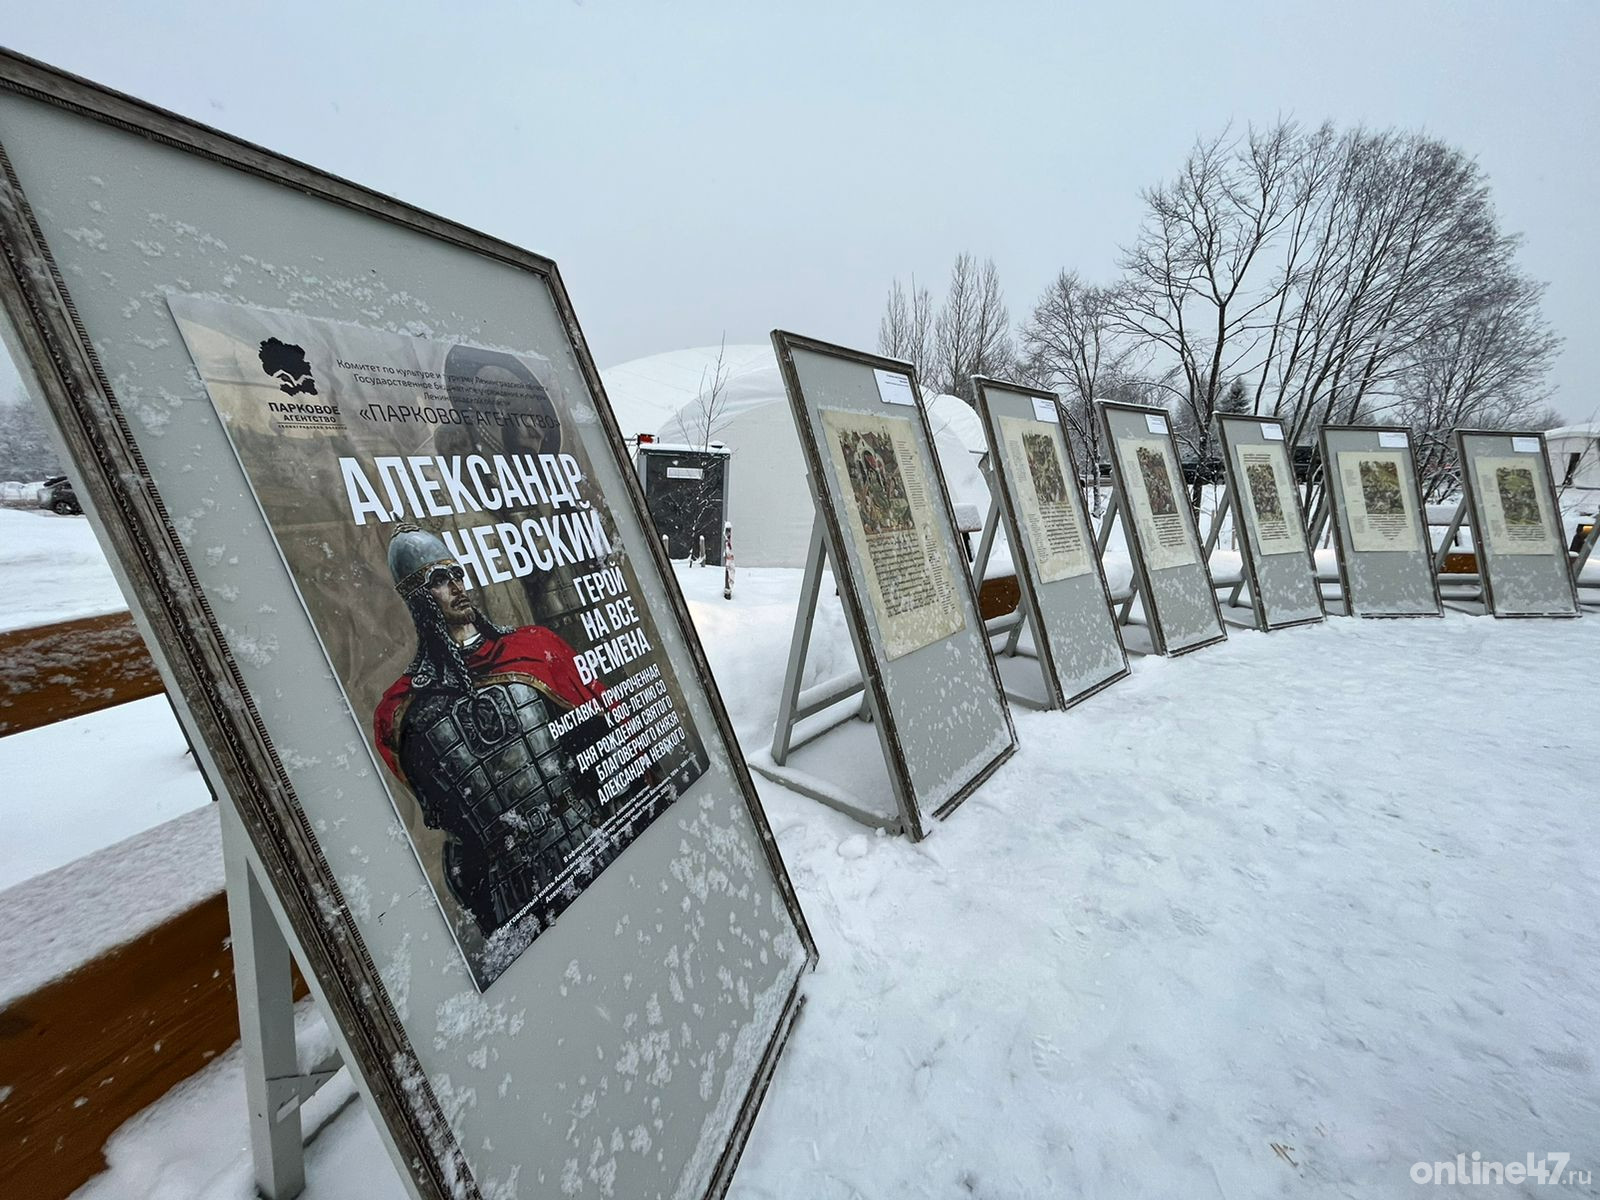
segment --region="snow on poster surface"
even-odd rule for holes
[[[917,447],[912,419],[828,408],[819,410],[851,534],[863,563],[865,582],[888,656],[891,660],[953,635],[964,627],[965,619],[934,507],[934,496]]]
[[[1353,550],[1357,552],[1419,552],[1422,547],[1413,497],[1406,478],[1406,452],[1378,450],[1374,451],[1340,451],[1337,456],[1341,484]]]
[[[1058,430],[1043,426],[1039,421],[1000,415],[999,421],[1012,488],[1020,522],[1037,564],[1039,582],[1047,583],[1088,573],[1092,566],[1088,540],[1068,489],[1076,485],[1070,481]]]
[[[1198,548],[1190,532],[1183,505],[1181,480],[1167,438],[1133,438],[1120,439],[1118,445],[1126,486],[1141,547],[1149,569],[1158,570],[1191,564],[1199,561]]]
[[[568,403],[545,358],[175,295],[172,311],[352,710],[382,766],[379,774],[479,990],[485,989],[707,768],[707,758],[604,497],[599,493]]]
[[[1286,454],[1281,442],[1268,445],[1243,446],[1238,451],[1240,474],[1248,501],[1250,524],[1260,553],[1264,555],[1303,553],[1305,549],[1304,535],[1292,495],[1292,476]]]
[[[1553,536],[1554,525],[1549,500],[1538,473],[1538,460],[1525,457],[1480,456],[1472,460],[1478,497],[1486,522],[1485,539],[1492,553],[1504,555],[1550,555],[1558,552],[1559,547]]]

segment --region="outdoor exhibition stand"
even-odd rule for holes
[[[1156,654],[1177,655],[1225,640],[1226,631],[1187,498],[1177,448],[1165,409],[1097,400],[1103,430],[1112,452],[1113,498],[1101,525],[1097,551],[1102,558],[1117,520],[1121,519],[1133,568],[1132,590],[1118,613],[1119,624],[1129,625],[1135,598],[1141,601],[1151,647]]]
[[[1001,676],[1020,650],[1025,629],[1042,678],[1046,708],[1067,708],[1128,674],[1128,662],[1081,490],[1078,471],[1054,394],[977,376],[973,383],[989,449],[983,463],[992,496],[971,574],[981,586],[1002,518],[1019,589],[1018,610],[987,622],[990,636],[1005,634]],[[1037,705],[1027,690],[1008,686],[1009,698]]]
[[[1590,518],[1588,531],[1579,543],[1577,549],[1572,558],[1571,575],[1575,588],[1579,586],[1584,568],[1594,555],[1597,544],[1600,544],[1600,517]],[[1579,603],[1586,607],[1594,605],[1597,601],[1592,592],[1587,599],[1582,591],[1579,591]]]
[[[333,1066],[299,1067],[288,1006],[288,957],[297,960],[407,1192],[420,1199],[542,1194],[717,1196],[724,1193],[801,1000],[800,981],[816,954],[677,587],[648,524],[642,494],[554,263],[30,60],[0,54],[0,293],[7,341],[74,466],[75,482],[222,809],[257,1182],[275,1200],[300,1190],[297,1104]]]
[[[1277,419],[1219,413],[1215,415],[1216,434],[1222,451],[1226,484],[1223,500],[1214,516],[1205,546],[1208,561],[1228,512],[1236,513],[1237,540],[1244,567],[1244,577],[1232,587],[1227,606],[1237,605],[1241,591],[1248,591],[1255,627],[1263,631],[1323,621],[1325,617],[1316,571],[1296,488],[1283,425]]]
[[[752,755],[753,769],[868,824],[902,831],[914,841],[926,835],[932,818],[946,816],[1016,750],[1013,725],[915,380],[909,365],[776,330],[772,336],[806,463],[815,516],[770,755]],[[805,687],[806,664],[827,564],[831,565],[856,661],[856,670]]]
[[[1436,575],[1443,570],[1446,557],[1464,524],[1470,524],[1478,569],[1479,597],[1486,611],[1497,617],[1580,616],[1574,570],[1568,555],[1561,513],[1541,432],[1457,430],[1455,436],[1463,493],[1433,562]],[[1440,577],[1441,582],[1461,577]]]
[[[1336,544],[1340,587],[1349,615],[1371,617],[1441,616],[1442,608],[1422,496],[1408,431],[1391,427],[1324,425],[1319,437],[1324,477],[1323,495],[1311,525],[1311,541],[1315,544],[1331,514]]]

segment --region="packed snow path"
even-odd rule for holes
[[[738,1200],[884,1200],[889,1197],[1351,1196],[1429,1194],[1410,1181],[1411,1164],[1473,1154],[1503,1162],[1565,1150],[1576,1168],[1600,1168],[1600,1081],[1592,1032],[1600,1026],[1600,779],[1594,742],[1600,621],[1500,621],[1452,614],[1442,621],[1337,621],[1268,635],[1230,630],[1230,642],[1178,660],[1137,660],[1133,676],[1067,714],[1019,714],[1019,754],[920,845],[873,835],[830,810],[757,780],[823,958],[732,1190]],[[124,1129],[110,1147],[111,1169],[82,1195],[170,1200],[251,1194],[236,1051]],[[744,572],[733,604],[720,600],[720,571],[680,572],[747,751],[765,741],[784,659],[799,572]],[[364,1111],[352,1105],[311,1146],[309,1200],[402,1196]],[[835,612],[818,621],[818,673],[838,671],[849,651]],[[1596,1188],[1539,1187],[1527,1195],[1596,1194]],[[309,1106],[324,1119],[348,1083]]]

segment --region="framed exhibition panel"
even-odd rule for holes
[[[1079,471],[1053,393],[979,377],[973,381],[994,470],[990,473],[1018,581],[1020,598],[1052,707],[1067,708],[1127,674],[1129,667],[1079,481]]]
[[[1326,425],[1320,435],[1325,484],[1331,504],[1341,587],[1350,615],[1368,617],[1441,616],[1442,609],[1424,506],[1408,432],[1390,427]]]
[[[900,826],[914,839],[927,833],[930,817],[944,817],[1015,751],[1015,732],[917,387],[908,365],[776,330],[772,336],[803,451],[818,519],[807,575],[815,585],[823,552],[833,568]],[[835,756],[851,780],[868,777],[847,758]],[[813,796],[832,803],[827,791],[790,776]],[[872,797],[857,797],[845,810],[871,812]],[[789,685],[798,684],[798,662],[792,658]],[[805,595],[796,622],[810,620]],[[790,711],[787,703],[780,709],[780,727]]]
[[[1469,507],[1485,607],[1494,616],[1576,616],[1580,613],[1566,546],[1565,531],[1541,432],[1459,430],[1455,433],[1465,501]]]
[[[417,1197],[481,1197],[606,1187],[627,1195],[716,1196],[724,1191],[800,1002],[799,981],[816,954],[691,624],[645,516],[643,497],[554,263],[27,59],[0,55],[0,225],[6,334],[75,464],[77,484],[209,779],[248,837],[248,855],[405,1185]]]
[[[1103,428],[1111,454],[1116,502],[1134,569],[1134,586],[1143,603],[1154,652],[1172,656],[1225,640],[1226,632],[1185,489],[1177,446],[1165,409],[1097,400]]]
[[[1217,413],[1214,417],[1225,469],[1228,504],[1235,517],[1239,545],[1258,629],[1267,630],[1323,621],[1325,616],[1283,426],[1277,419]]]

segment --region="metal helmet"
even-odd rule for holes
[[[437,567],[456,568],[460,565],[456,557],[440,537],[409,523],[402,523],[396,526],[388,548],[387,561],[397,590],[402,597],[409,598],[424,587],[431,572]]]

